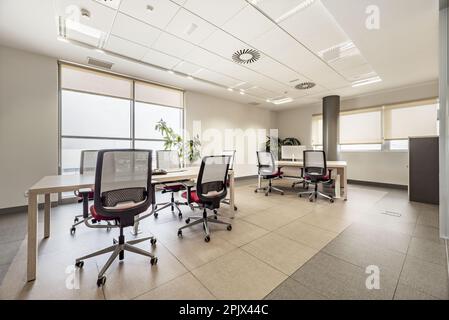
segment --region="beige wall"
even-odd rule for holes
[[[266,140],[264,130],[274,129],[276,116],[273,112],[255,107],[242,104],[194,92],[186,92],[186,129],[189,134],[200,133],[202,136],[203,150],[202,155],[213,154],[218,154],[224,149],[236,149],[236,164],[235,166],[236,176],[245,176],[257,174],[256,161],[255,153],[257,149],[263,148],[263,144]],[[201,125],[200,130],[194,128],[194,122]],[[257,134],[261,132],[264,133],[254,138],[253,133]],[[234,136],[228,134],[232,131]]]
[[[57,89],[57,63],[55,59],[0,46],[0,197],[0,209],[10,207],[25,205],[28,200],[23,196],[26,189],[45,175],[56,174],[58,169],[58,124]]]
[[[395,184],[404,185],[408,185],[408,152],[386,152],[349,152],[341,153],[341,159],[348,161],[348,178],[355,180]],[[405,101],[414,100],[438,96],[438,82],[433,82],[417,86],[395,90],[391,90],[363,96],[346,100],[342,100],[341,105],[342,110],[361,108]],[[277,119],[276,123],[281,137],[295,137],[299,138],[302,144],[310,146],[311,142],[311,119],[313,114],[321,113],[321,103],[310,105],[282,111],[277,113]]]

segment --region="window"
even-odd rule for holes
[[[183,130],[183,92],[179,90],[146,83],[102,72],[90,70],[69,65],[60,64],[61,92],[61,139],[60,148],[61,164],[61,174],[73,174],[79,172],[81,150],[88,150],[118,148],[134,148],[158,150],[163,148],[163,140],[159,133],[154,130],[156,123],[162,119],[178,133],[182,135]]]
[[[339,124],[339,135],[340,151],[344,152],[361,151],[381,151],[384,147],[386,150],[401,151],[408,150],[408,138],[415,136],[429,136],[438,135],[438,103],[437,99],[428,99],[430,100],[419,101],[373,108],[361,109],[350,111],[344,111],[340,113]],[[315,150],[322,146],[322,128],[323,124],[322,115],[312,115],[312,145]]]

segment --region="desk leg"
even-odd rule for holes
[[[344,188],[344,200],[347,201],[348,197],[348,191],[347,174],[347,169],[345,166],[343,169],[344,182],[343,180]]]
[[[32,281],[36,279],[37,257],[37,198],[37,194],[30,192],[28,195],[28,224],[27,247],[27,281]]]
[[[231,211],[235,211],[236,210],[235,201],[235,186],[234,171],[231,171],[229,177],[230,175],[230,205]]]
[[[51,209],[51,195],[49,194],[45,194],[44,214],[44,238],[49,238],[50,234],[50,229]]]

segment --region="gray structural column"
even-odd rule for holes
[[[440,202],[439,211],[440,235],[442,238],[449,239],[449,201],[448,197],[449,179],[449,123],[448,119],[449,115],[449,91],[448,87],[449,83],[449,74],[448,57],[449,45],[448,38],[449,34],[448,11],[448,0],[440,0],[440,10],[439,14],[440,24],[439,39],[440,37],[440,52],[439,97],[439,101],[440,105],[439,110],[439,117],[440,135],[439,140],[440,146],[439,153],[440,159],[439,163]]]
[[[323,150],[325,151],[327,160],[333,161],[338,160],[338,148],[339,126],[340,100],[340,96],[335,95],[331,96],[323,97]]]

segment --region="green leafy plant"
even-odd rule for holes
[[[201,143],[198,135],[192,139],[184,142],[182,136],[178,134],[170,127],[167,124],[163,119],[159,120],[154,129],[160,132],[163,138],[164,142],[164,150],[173,150],[177,151],[180,159],[185,159],[190,162],[194,162],[200,158],[200,153],[199,149],[201,145]]]

